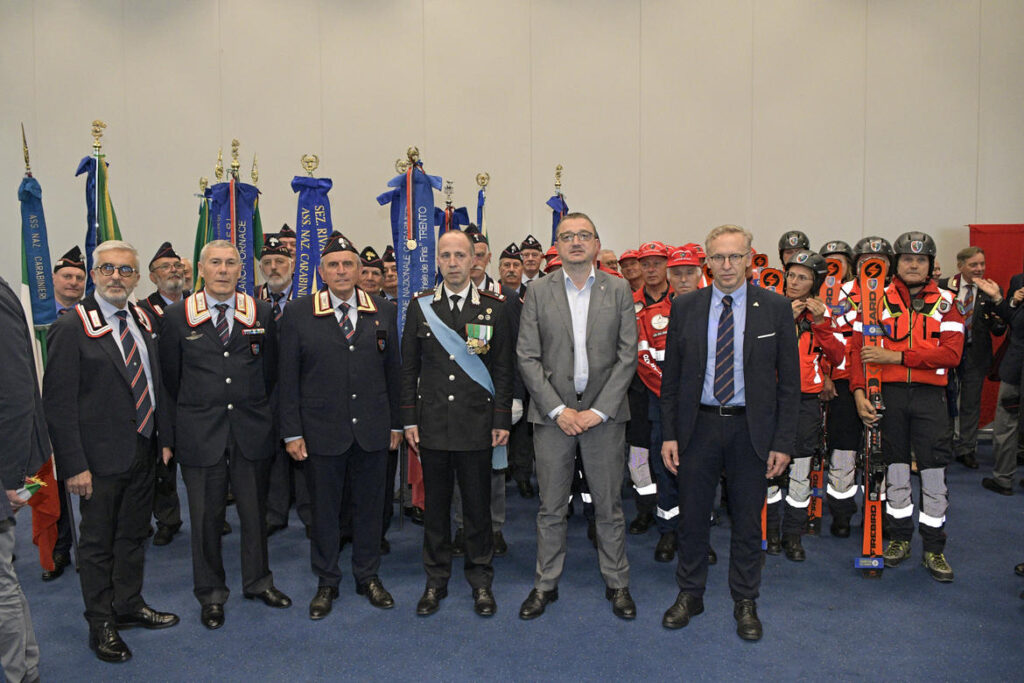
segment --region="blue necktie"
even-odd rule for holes
[[[722,300],[723,308],[719,319],[716,348],[716,363],[714,385],[714,397],[721,405],[725,405],[734,397],[734,320],[732,310],[732,296],[725,295]]]
[[[127,325],[127,311],[122,310],[115,313],[120,320],[119,328],[120,342],[124,351],[125,363],[131,377],[131,386],[137,414],[136,421],[138,433],[147,438],[153,434],[153,407],[148,388],[148,382],[140,353],[137,347],[136,342]]]
[[[351,342],[354,335],[354,328],[348,314],[351,307],[347,302],[343,302],[338,306],[342,313],[342,320],[340,325],[341,329],[344,334],[347,341]]]

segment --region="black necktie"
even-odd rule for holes
[[[283,313],[283,310],[280,305],[280,301],[284,298],[285,294],[283,293],[270,293],[273,301],[272,312],[275,321],[279,320]]]
[[[725,295],[722,300],[723,307],[718,325],[716,349],[716,363],[714,383],[714,397],[721,405],[725,405],[734,397],[734,323],[731,296]]]
[[[462,295],[454,294],[449,296],[451,304],[451,311],[454,318],[458,316],[459,312],[459,308],[458,303]]]
[[[228,306],[227,304],[222,303],[215,306],[218,311],[218,316],[215,323],[216,329],[220,337],[222,344],[227,345],[230,335],[226,314]]]
[[[339,306],[342,316],[340,327],[345,336],[346,340],[351,342],[354,335],[354,328],[348,314],[351,307],[347,302],[342,302]]]
[[[143,363],[134,337],[131,333],[127,324],[127,311],[121,310],[114,314],[120,319],[119,328],[120,342],[124,351],[125,363],[131,378],[131,387],[136,408],[136,415],[137,432],[148,439],[153,434],[153,405],[149,394],[148,383]]]

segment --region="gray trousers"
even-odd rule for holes
[[[1017,470],[1018,433],[1020,408],[1020,386],[1001,381],[999,388],[996,410],[993,426],[993,453],[994,457],[993,478],[1001,485],[1008,488],[1013,486],[1013,480]],[[1006,406],[1016,406],[1012,410]]]
[[[505,470],[491,470],[491,499],[490,503],[492,531],[496,533],[502,531],[506,518],[506,495]],[[457,479],[454,487],[452,502],[456,529],[463,529],[462,497]]]
[[[12,564],[15,541],[14,519],[0,521],[0,596],[0,662],[7,680],[13,683],[38,680],[39,649],[35,636],[28,603],[20,585]]]
[[[625,549],[625,525],[621,497],[621,488],[625,459],[625,424],[608,421],[577,436],[567,436],[556,424],[534,424],[534,441],[540,504],[537,520],[537,556],[535,589],[549,591],[556,588],[564,566],[567,542],[567,510],[574,470],[576,447],[578,442],[595,510],[599,565],[607,587],[620,588],[629,586],[629,566]]]

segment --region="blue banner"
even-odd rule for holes
[[[332,180],[327,178],[315,178],[307,176],[295,176],[291,184],[292,190],[298,194],[298,203],[296,225],[296,245],[295,264],[293,279],[293,297],[305,296],[319,290],[321,283],[317,269],[322,251],[333,228],[329,201],[327,194],[332,187]]]
[[[438,236],[452,230],[462,230],[464,226],[469,225],[469,215],[466,207],[455,208],[449,207],[442,209],[438,207],[434,209],[434,224],[438,229]]]
[[[91,276],[91,272],[93,268],[93,252],[97,244],[97,234],[98,226],[96,212],[96,159],[92,156],[86,156],[81,161],[75,173],[76,177],[87,172],[86,190],[87,216],[87,230],[85,242],[86,274],[87,279],[85,292],[86,296],[92,293],[94,286]]]
[[[260,192],[254,185],[231,181],[214,184],[210,189],[211,202],[210,211],[210,222],[213,240],[227,240],[232,242],[238,249],[243,267],[237,289],[250,295],[254,293],[257,248],[254,244],[253,217],[256,200]],[[231,189],[233,185],[235,194],[235,222],[232,226]]]
[[[21,204],[23,259],[23,284],[27,285],[31,303],[32,320],[35,326],[49,325],[56,320],[56,311],[46,225],[41,198],[41,187],[33,177],[24,177],[18,190],[18,197]]]
[[[557,237],[556,232],[557,226],[563,217],[567,214],[569,210],[562,194],[559,193],[552,196],[545,204],[552,209],[552,235],[551,244],[555,244]]]
[[[478,197],[476,217],[476,223],[482,234],[487,236],[484,211],[486,196],[485,190],[482,187],[478,192]]]
[[[413,295],[433,286],[436,269],[434,229],[433,224],[434,211],[433,190],[440,190],[442,186],[442,177],[429,175],[423,171],[422,163],[418,162],[406,172],[391,179],[387,185],[394,189],[376,197],[379,204],[391,204],[392,235],[398,276],[398,322],[400,339],[404,325],[406,309]]]

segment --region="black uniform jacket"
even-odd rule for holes
[[[270,305],[243,293],[236,293],[234,320],[228,343],[223,345],[214,323],[216,311],[208,303],[204,290],[166,308],[161,331],[159,349],[164,379],[170,398],[163,410],[167,427],[161,434],[161,446],[173,448],[179,464],[190,466],[212,466],[223,456],[229,444],[229,437],[233,437],[244,458],[254,460],[272,457],[274,450],[273,421],[269,398],[277,379],[278,336]]]
[[[396,307],[383,299],[357,288],[357,322],[353,339],[348,342],[338,323],[327,289],[288,303],[280,322],[281,354],[279,365],[279,386],[281,437],[301,436],[305,439],[307,450],[318,455],[341,455],[355,443],[364,451],[387,450],[391,429],[402,429],[399,412],[400,362]]]

